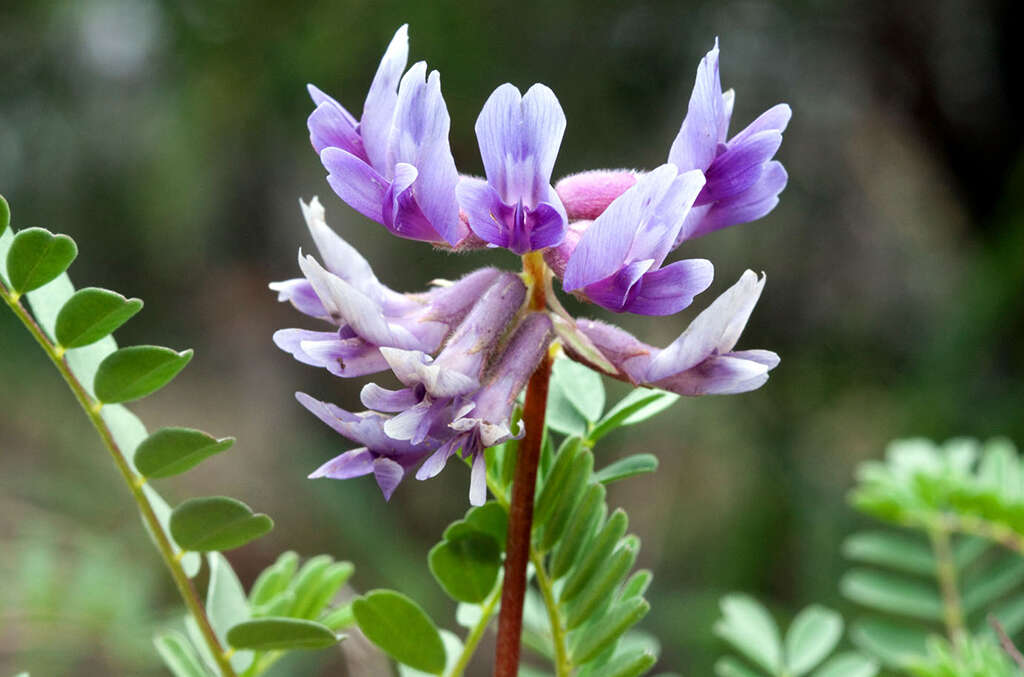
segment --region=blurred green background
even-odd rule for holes
[[[282,549],[352,559],[358,589],[393,586],[420,600],[438,621],[453,626],[453,609],[425,569],[426,550],[466,507],[467,471],[457,466],[428,483],[406,482],[387,506],[371,480],[309,482],[305,475],[348,445],[298,406],[291,393],[300,389],[354,408],[360,385],[299,364],[270,343],[275,328],[311,325],[267,290],[267,282],[297,276],[296,248],[311,246],[296,200],[320,194],[332,225],[366,255],[383,281],[400,290],[419,290],[434,277],[453,277],[486,261],[514,268],[511,256],[455,257],[395,238],[349,209],[332,193],[307,139],[305,82],[314,82],[357,112],[380,56],[397,25],[409,22],[413,58],[440,70],[451,115],[453,153],[462,172],[482,172],[472,125],[485,97],[500,83],[547,83],[558,93],[569,122],[555,174],[600,167],[652,167],[663,162],[684,113],[698,60],[720,36],[723,83],[737,90],[734,132],[775,102],[787,101],[795,112],[780,154],[791,176],[780,206],[766,219],[687,243],[685,256],[707,256],[717,264],[716,285],[679,318],[617,318],[652,344],[671,342],[692,315],[748,268],[767,271],[768,285],[740,346],[774,348],[784,360],[761,391],[737,397],[685,400],[651,424],[607,438],[598,463],[632,452],[654,451],[663,465],[657,474],[614,486],[609,500],[627,508],[643,544],[639,564],[654,569],[653,610],[643,625],[663,642],[662,670],[705,676],[722,648],[710,633],[719,595],[736,589],[759,595],[783,617],[816,599],[845,610],[834,583],[844,567],[837,546],[856,521],[844,502],[853,466],[899,436],[1005,435],[1024,443],[1024,140],[1021,60],[1013,58],[1023,11],[1011,0],[612,2],[235,2],[227,0],[4,0],[0,8],[0,190],[11,203],[16,227],[41,225],[75,236],[82,251],[70,274],[79,285],[105,286],[146,300],[146,309],[119,333],[120,342],[196,347],[195,361],[170,388],[134,407],[148,426],[187,425],[240,439],[234,450],[161,487],[172,501],[207,492],[235,495],[276,518],[272,535],[229,555],[246,584]],[[162,675],[149,639],[154,627],[177,621],[180,604],[105,453],[55,372],[9,312],[0,316],[0,675]],[[292,674],[346,674],[344,658],[325,654],[291,667]],[[487,646],[473,674],[486,674]]]

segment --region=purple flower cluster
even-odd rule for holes
[[[757,219],[774,209],[788,176],[775,156],[791,111],[784,103],[773,107],[732,138],[727,137],[734,95],[721,89],[717,44],[700,63],[688,111],[664,164],[650,171],[600,170],[571,175],[552,186],[552,173],[567,121],[554,92],[539,83],[523,94],[509,83],[498,87],[485,103],[475,126],[486,178],[459,176],[448,142],[450,120],[440,89],[440,76],[420,62],[407,69],[408,33],[404,25],[394,36],[373,79],[359,121],[332,98],[310,85],[315,110],[308,119],[311,142],[328,173],[328,183],[349,206],[398,235],[458,252],[498,246],[524,257],[522,275],[486,268],[415,294],[398,293],[380,282],[365,259],[326,224],[324,209],[316,198],[301,207],[321,260],[298,253],[302,278],[271,284],[280,300],[329,325],[329,330],[283,329],[274,334],[275,343],[300,361],[345,378],[390,372],[402,387],[393,390],[371,382],[360,391],[364,411],[351,412],[299,392],[300,403],[346,438],[362,445],[329,461],[310,476],[342,479],[373,474],[387,499],[411,468],[419,480],[434,477],[456,452],[472,464],[470,501],[480,505],[486,498],[484,449],[522,434],[512,423],[517,398],[545,353],[557,340],[571,357],[616,379],[687,395],[740,393],[761,387],[780,359],[773,351],[734,349],[765,282],[750,270],[705,309],[668,348],[658,349],[607,323],[569,317],[552,290],[551,277],[561,278],[563,291],[617,313],[669,316],[685,308],[713,282],[713,264],[703,259],[665,260],[684,241],[724,227]]]

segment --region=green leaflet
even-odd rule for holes
[[[328,627],[310,620],[281,617],[252,619],[235,625],[227,633],[227,641],[233,648],[260,651],[327,648],[337,643],[340,639]]]
[[[4,234],[10,223],[10,218],[11,214],[8,202],[6,200],[1,194],[0,197],[0,237]]]
[[[248,506],[240,501],[226,497],[205,497],[186,500],[173,511],[170,520],[170,531],[177,543],[187,550],[203,552],[234,549],[267,533],[273,526],[272,520],[264,514],[254,514]]]
[[[491,535],[480,531],[472,531],[459,534],[453,539],[443,541],[432,548],[428,556],[429,569],[445,591],[456,601],[471,603],[481,603],[487,598],[497,581],[502,562],[502,548]]]
[[[843,623],[838,613],[820,606],[814,605],[805,609],[794,619],[785,636],[785,662],[789,673],[796,677],[803,675],[818,665],[834,650],[842,635]]]
[[[185,636],[177,632],[165,632],[154,636],[154,645],[165,664],[175,677],[213,677],[212,673],[206,668]]]
[[[154,346],[133,346],[126,348],[122,348],[107,356],[99,366],[94,381],[94,390],[97,398],[103,403],[120,403],[141,399],[165,386],[188,364],[192,357],[192,349],[179,352],[164,347]]]
[[[7,254],[7,276],[14,292],[21,294],[34,290],[50,282],[66,271],[77,255],[77,245],[70,237],[61,234],[55,235],[44,228],[28,228],[17,232]]]
[[[212,552],[207,555],[210,569],[210,578],[207,592],[206,609],[209,621],[222,643],[227,644],[227,632],[236,624],[249,620],[251,614],[246,596],[241,584],[226,558],[220,552]],[[242,671],[248,668],[254,659],[251,651],[236,651],[231,658],[231,665],[237,671]]]
[[[200,431],[183,428],[164,428],[151,435],[139,444],[134,456],[134,464],[139,472],[149,478],[163,478],[182,473],[194,467],[207,458],[230,448],[235,442],[235,438],[216,439]]]
[[[55,329],[55,337],[58,344],[66,349],[77,348],[92,344],[110,334],[141,310],[143,302],[136,298],[128,299],[118,293],[103,289],[91,287],[78,290],[64,305],[58,313]]]
[[[418,670],[432,674],[440,673],[446,666],[446,651],[437,628],[420,606],[400,593],[388,590],[374,590],[353,602],[353,612],[360,628],[368,639],[399,662]]]

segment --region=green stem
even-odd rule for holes
[[[563,624],[563,619],[556,600],[553,583],[546,569],[543,555],[531,548],[531,560],[534,565],[537,584],[542,596],[548,615],[551,628],[553,649],[554,647],[556,677],[568,677],[572,674],[573,666],[567,651],[567,634]]]
[[[929,530],[929,534],[936,559],[936,572],[939,582],[942,595],[945,622],[950,640],[954,647],[958,646],[965,633],[964,619],[961,601],[957,583],[955,562],[952,551],[949,530],[941,523],[937,523]]]
[[[20,302],[20,294],[11,293],[0,279],[0,295],[42,348],[64,379],[104,443],[124,480],[129,487],[144,521],[152,534],[158,550],[191,614],[195,619],[223,677],[235,677],[235,673],[205,612],[197,591],[184,571],[180,561],[181,552],[170,541],[143,489],[145,478],[135,473],[125,455],[116,442],[108,425],[101,415],[102,404],[90,395],[69,368],[62,349],[58,349]]]
[[[460,657],[450,670],[446,673],[446,677],[461,677],[473,656],[494,614],[502,593],[502,587],[499,583],[481,608],[481,617],[466,637]]]

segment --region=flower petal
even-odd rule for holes
[[[671,147],[668,160],[682,171],[693,169],[708,169],[715,157],[718,144],[724,142],[731,106],[727,106],[722,90],[719,71],[719,50],[717,38],[714,48],[706,54],[698,66],[696,79],[689,103],[687,114]]]
[[[788,175],[781,163],[772,160],[765,168],[758,181],[743,193],[716,203],[709,208],[706,213],[692,224],[688,220],[684,229],[692,227],[691,238],[706,234],[722,228],[759,219],[771,212],[779,201],[778,196],[788,183]]]
[[[634,289],[635,293],[631,294],[624,310],[632,313],[648,315],[671,315],[689,306],[695,296],[709,287],[713,279],[714,268],[710,261],[703,259],[691,259],[676,262],[657,270],[646,273]]]
[[[341,479],[349,479],[369,474],[374,471],[374,456],[365,447],[348,451],[332,459],[319,467],[308,476],[311,479],[320,478]]]
[[[319,319],[329,319],[329,315],[313,288],[309,281],[303,278],[288,280],[269,284],[270,289],[278,292],[278,301],[288,301],[298,310],[304,314]]]
[[[695,367],[672,376],[653,382],[654,386],[683,395],[690,396],[721,394],[736,394],[751,391],[760,387],[768,380],[771,367],[756,361],[736,357],[730,354],[709,358]]]
[[[397,462],[385,457],[378,457],[373,462],[373,473],[386,501],[389,501],[394,492],[404,475],[404,468]]]
[[[388,181],[364,161],[349,152],[330,146],[321,152],[321,161],[329,173],[327,179],[333,189],[348,205],[368,218],[379,223],[383,223],[382,207],[388,186]]]
[[[308,86],[312,95],[314,89],[324,99],[317,106],[307,119],[307,127],[310,133],[310,142],[318,154],[327,147],[335,147],[348,152],[358,157],[364,157],[365,153],[362,140],[357,130],[357,124],[353,117],[337,102],[321,92],[311,85]],[[320,97],[314,96],[314,100]]]
[[[371,84],[365,100],[359,128],[370,164],[383,174],[388,140],[391,129],[397,101],[397,88],[408,59],[408,25],[402,25],[395,33],[384,54]]]
[[[735,345],[763,289],[765,278],[758,279],[756,274],[749,270],[744,272],[739,281],[716,299],[710,306],[700,313],[680,336],[653,359],[643,379],[648,382],[656,382],[696,366],[709,357],[730,352]]]
[[[509,243],[509,235],[505,226],[508,209],[495,189],[486,181],[470,177],[462,177],[456,188],[456,192],[460,208],[466,213],[470,227],[475,234],[488,243],[501,247],[507,247]]]
[[[478,506],[483,505],[486,501],[487,488],[486,483],[486,468],[485,455],[482,453],[477,453],[473,459],[470,484],[469,497],[471,505]]]

